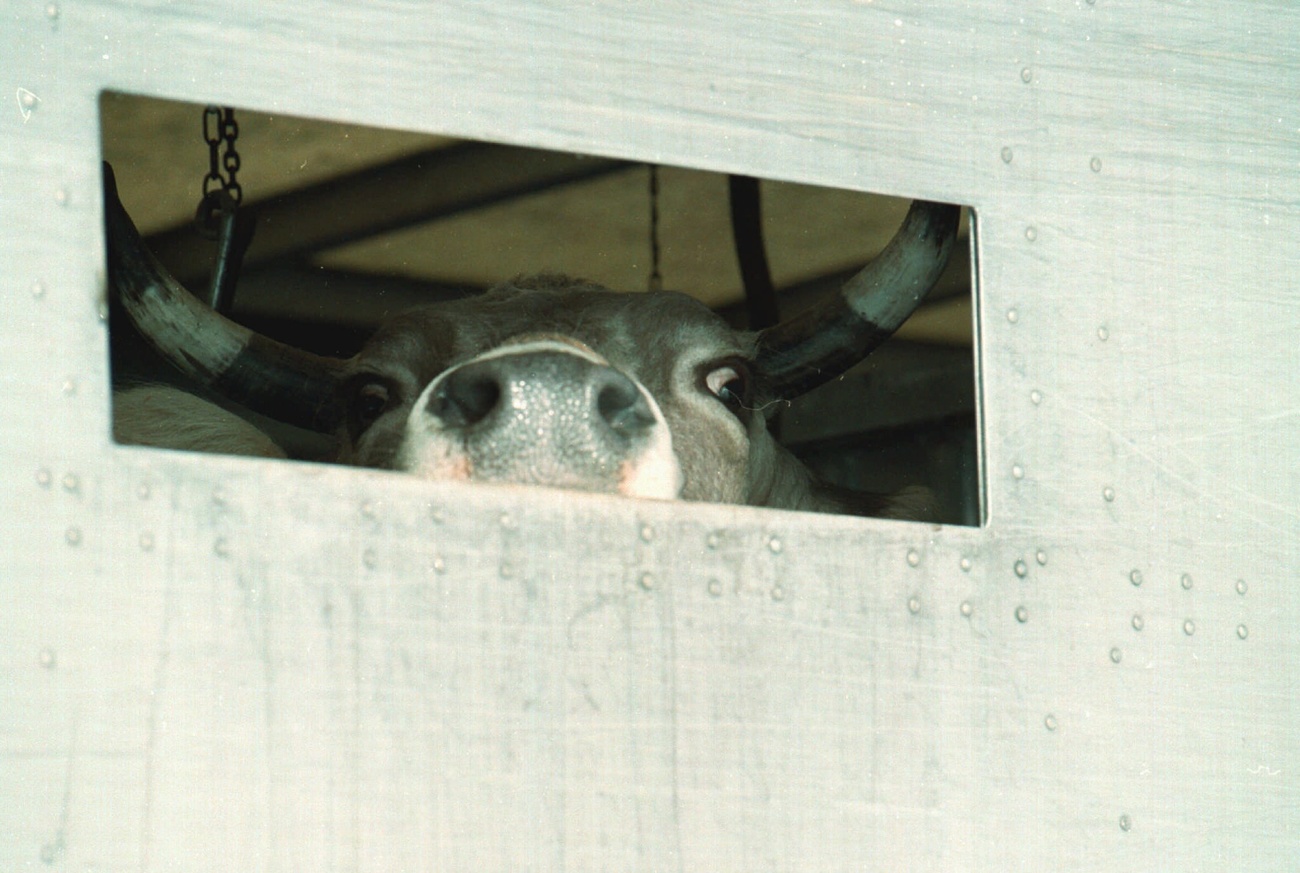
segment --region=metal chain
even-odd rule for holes
[[[203,117],[203,137],[209,148],[209,170],[203,181],[202,192],[205,200],[219,189],[225,192],[236,203],[240,202],[243,188],[238,184],[236,175],[241,165],[240,157],[235,147],[239,131],[232,107],[206,106]],[[225,149],[223,154],[218,154],[223,143]]]
[[[241,210],[242,189],[237,180],[241,159],[235,147],[239,132],[233,109],[228,107],[208,106],[203,110],[202,133],[209,152],[209,167],[202,183],[202,194],[195,216],[194,225],[200,236],[217,243],[217,252],[207,295],[209,305],[218,312],[227,313],[231,309],[244,253],[251,240],[254,225],[251,210]]]
[[[237,173],[242,162],[235,146],[239,131],[233,109],[228,107],[208,106],[203,110],[202,135],[209,148],[209,169],[202,181],[202,193],[195,215],[195,227],[199,234],[207,239],[216,240],[220,235],[224,215],[233,215],[242,200],[242,189],[237,180]]]

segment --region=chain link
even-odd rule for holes
[[[235,146],[239,131],[232,108],[206,106],[203,117],[203,137],[209,148],[209,170],[203,181],[202,192],[205,201],[219,190],[224,191],[236,204],[241,201],[242,189],[237,180],[237,173],[242,163]],[[220,151],[224,144],[224,155]]]
[[[206,106],[203,112],[202,134],[209,151],[209,166],[202,182],[202,194],[195,215],[195,227],[203,237],[214,240],[220,235],[221,216],[236,210],[242,199],[242,189],[237,180],[237,173],[242,163],[235,146],[239,131],[232,107]]]

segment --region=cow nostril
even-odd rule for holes
[[[431,395],[426,406],[428,412],[449,427],[467,427],[483,420],[499,403],[502,391],[500,383],[495,374],[480,367],[467,366],[448,375]]]
[[[637,386],[628,378],[613,370],[604,370],[603,384],[599,387],[596,400],[598,413],[613,431],[626,437],[642,432],[655,424],[655,418]]]
[[[423,409],[446,429],[464,429],[480,425],[491,431],[499,426],[506,429],[522,423],[533,429],[549,415],[566,415],[569,429],[585,429],[592,436],[601,431],[625,439],[637,437],[656,425],[655,413],[637,383],[621,372],[570,353],[514,354],[469,362],[446,374],[431,392]],[[507,422],[496,414],[509,395],[512,412]]]

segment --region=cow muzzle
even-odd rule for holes
[[[587,348],[558,340],[546,339],[503,346],[443,372],[423,390],[409,415],[398,467],[430,478],[544,485],[641,497],[676,499],[682,487],[682,476],[666,421],[654,398],[643,386]]]

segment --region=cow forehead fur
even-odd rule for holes
[[[677,292],[617,293],[593,284],[556,275],[521,277],[499,285],[479,296],[417,308],[392,319],[377,331],[355,361],[365,369],[392,368],[408,372],[417,383],[427,383],[448,367],[467,360],[523,335],[550,334],[576,339],[657,394],[678,367],[731,356],[750,358],[754,344],[753,335],[733,330],[698,300]]]

